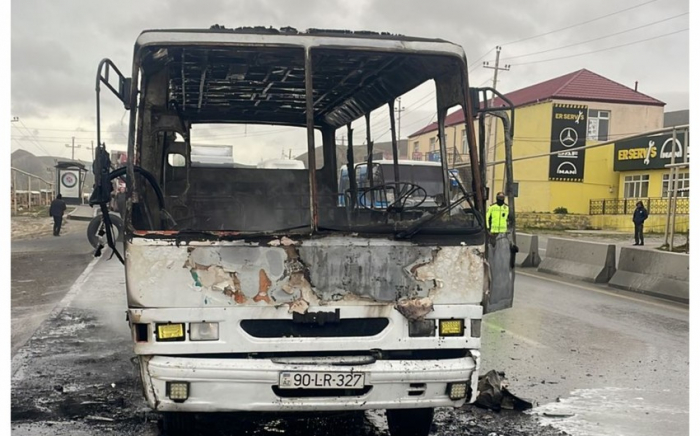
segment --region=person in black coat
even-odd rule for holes
[[[633,214],[633,220],[635,228],[635,245],[644,245],[644,241],[643,232],[644,221],[648,218],[648,214],[647,210],[644,206],[642,201],[639,201],[635,210]]]
[[[49,215],[54,218],[53,235],[55,236],[59,236],[62,224],[63,216],[66,209],[66,203],[62,199],[62,195],[58,194],[56,198],[52,202],[50,206]]]

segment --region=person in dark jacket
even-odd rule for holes
[[[53,200],[50,206],[49,215],[54,218],[53,236],[59,236],[62,224],[63,216],[66,209],[66,203],[62,199],[62,195],[58,194],[55,200]]]
[[[648,212],[644,206],[642,201],[639,201],[635,210],[633,214],[633,220],[635,228],[635,245],[644,245],[644,241],[643,232],[644,221],[648,218]]]

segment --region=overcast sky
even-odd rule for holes
[[[259,25],[278,27],[291,26],[301,30],[309,28],[329,28],[384,31],[406,35],[442,38],[464,46],[471,67],[470,81],[472,86],[488,85],[494,71],[480,67],[483,61],[495,61],[495,45],[502,45],[501,59],[512,65],[509,71],[499,73],[498,90],[508,92],[584,68],[631,87],[638,81],[639,91],[666,102],[666,111],[688,109],[689,58],[689,25],[687,0],[589,0],[585,1],[521,0],[468,1],[464,0],[421,1],[417,0],[304,0],[189,0],[167,1],[124,0],[116,1],[86,0],[15,0],[11,6],[11,116],[20,118],[11,124],[12,150],[23,148],[36,154],[70,157],[71,149],[65,147],[74,135],[81,148],[76,150],[76,158],[89,159],[88,147],[95,134],[95,75],[98,61],[110,57],[124,73],[129,74],[134,41],[142,30],[157,28],[207,28],[215,23],[231,27]],[[115,99],[105,92],[102,127],[113,133],[102,133],[111,148],[125,149],[128,117]],[[401,134],[405,137],[430,121],[430,105],[421,106],[424,88],[405,97]],[[586,21],[592,22],[559,31]],[[302,134],[299,146],[304,147]],[[593,51],[597,53],[574,56]]]

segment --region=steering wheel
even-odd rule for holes
[[[416,208],[421,205],[427,198],[427,192],[421,186],[408,182],[392,182],[374,186],[371,188],[363,188],[359,196],[358,202],[363,208],[374,211],[378,210],[382,210],[388,213],[394,210],[404,211],[409,200],[416,201],[409,206]],[[387,191],[393,191],[394,195],[393,201],[389,202]],[[374,204],[370,203],[374,200]]]

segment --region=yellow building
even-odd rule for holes
[[[632,143],[615,144],[610,141],[656,131],[664,127],[664,103],[592,72],[583,69],[505,95],[515,106],[515,127],[513,149],[514,166],[513,172],[518,188],[516,208],[519,212],[539,212],[550,213],[561,207],[574,214],[599,215],[603,199],[610,207],[604,215],[611,215],[614,200],[629,199],[633,204],[641,197],[657,210],[663,207],[653,201],[667,195],[669,170],[663,166],[669,159],[658,159],[644,166],[649,140],[654,139],[659,147],[669,137],[641,138]],[[446,140],[450,165],[458,165],[466,160],[466,149],[463,112],[459,110],[446,117]],[[435,160],[431,151],[440,149],[437,140],[437,124],[433,123],[409,136],[409,153],[414,159]],[[489,161],[504,161],[503,126],[496,119],[487,142],[489,146]],[[504,164],[489,167],[487,179],[491,194],[504,189]],[[634,206],[627,212],[622,201],[622,210],[614,209],[614,213],[623,215],[630,212],[624,219],[629,220]],[[600,143],[608,144],[576,151],[568,150]],[[640,152],[639,141],[647,140],[647,147]],[[608,227],[607,220],[598,219],[599,227]],[[685,169],[681,188],[686,187],[687,173]],[[538,158],[517,160],[534,155],[545,155]],[[497,98],[493,106],[500,106],[504,103]],[[621,222],[611,227],[626,228]],[[642,167],[629,164],[642,161]],[[619,160],[625,156],[627,164]]]

